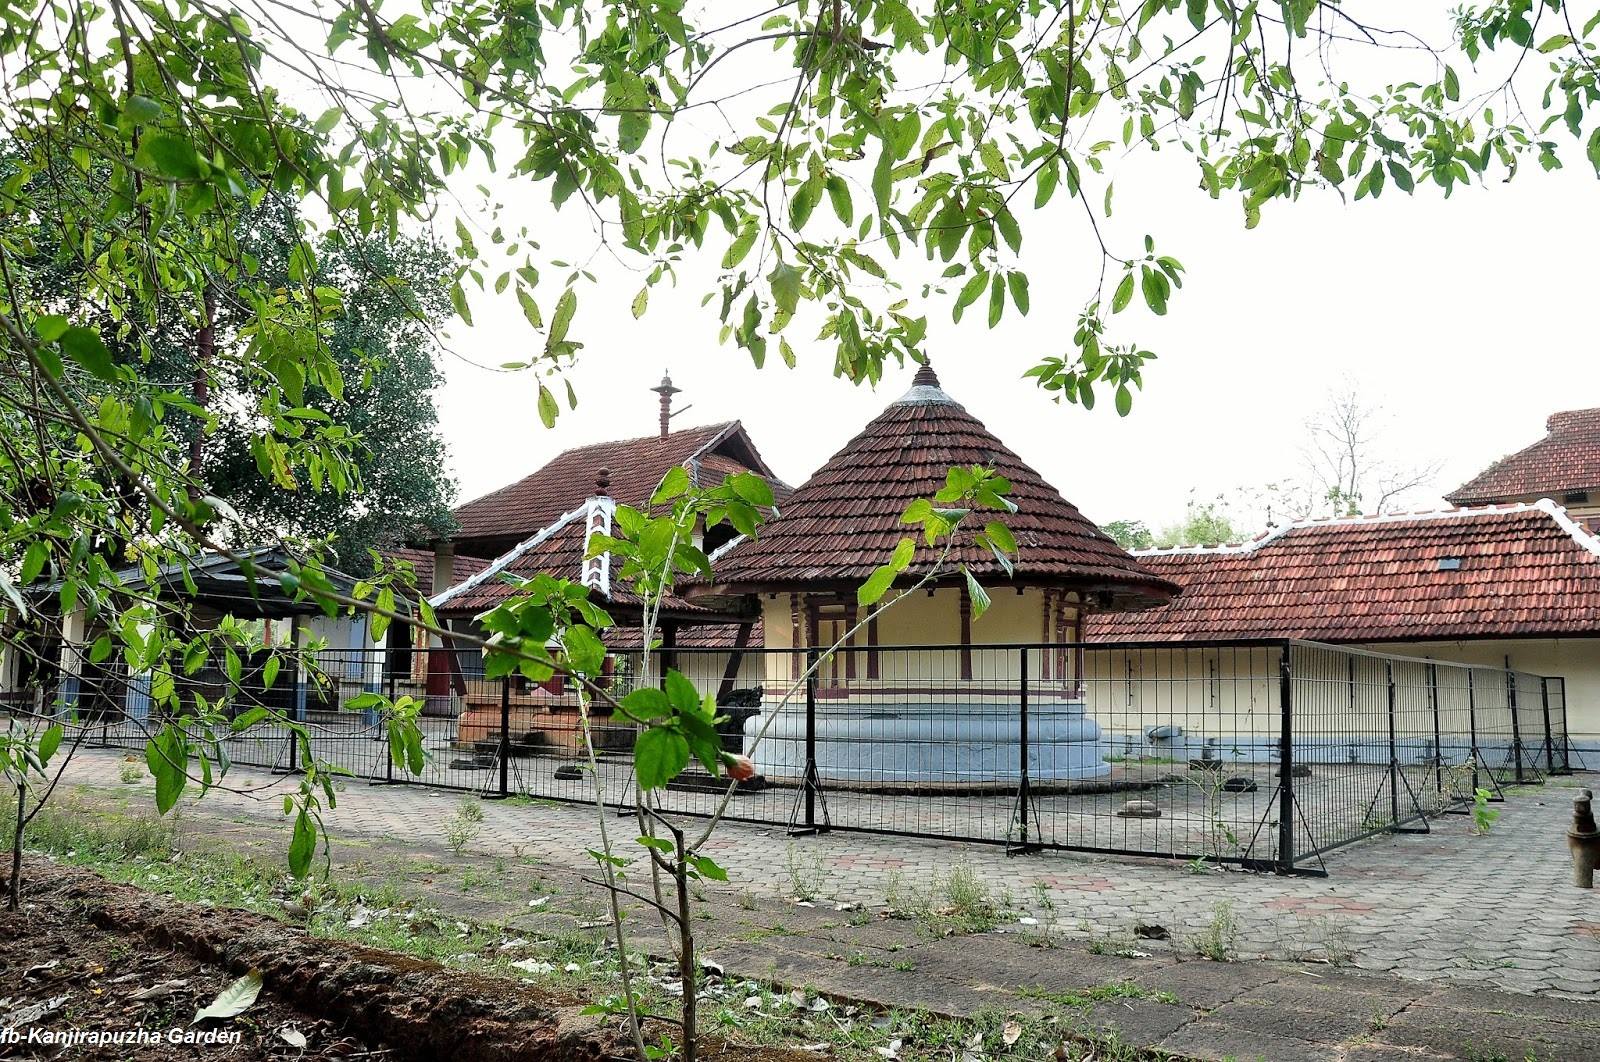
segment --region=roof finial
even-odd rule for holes
[[[680,393],[681,389],[675,387],[665,370],[660,385],[650,389],[659,395],[659,434],[662,439],[666,438],[669,433],[669,423],[671,416],[672,395]]]
[[[912,386],[941,387],[938,378],[931,366],[931,360],[925,358],[912,379]]]
[[[609,494],[611,472],[609,468],[605,467],[601,467],[597,472],[595,482],[597,496],[605,497]]]

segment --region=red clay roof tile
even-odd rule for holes
[[[947,470],[954,465],[988,465],[1011,481],[1018,513],[1003,518],[1017,539],[1016,584],[1066,586],[1111,593],[1114,605],[1143,607],[1169,599],[1174,587],[1130,557],[942,389],[930,368],[922,367],[906,395],[892,404],[780,505],[780,515],[763,527],[756,539],[738,544],[716,562],[716,588],[739,591],[856,586],[889,557],[909,528],[899,518],[911,500],[930,497],[944,486]],[[989,551],[966,540],[944,562],[951,572],[961,562],[985,582],[1009,579]],[[910,572],[919,575],[939,560],[939,550],[922,546],[917,551]]]
[[[1322,522],[1292,526],[1243,547],[1145,553],[1139,558],[1155,572],[1183,586],[1182,593],[1166,607],[1134,614],[1090,616],[1085,636],[1093,640],[1174,641],[1234,638],[1292,638],[1334,642],[1370,642],[1600,634],[1600,545],[1549,501],[1534,505]],[[1459,568],[1441,568],[1441,560],[1459,559]]]
[[[610,471],[609,495],[624,504],[643,504],[667,470],[682,464],[701,482],[719,482],[728,473],[749,470],[766,476],[780,504],[790,489],[774,476],[738,420],[672,432],[664,438],[655,436],[599,443],[566,450],[529,476],[461,505],[453,512],[460,527],[453,537],[459,551],[499,553],[540,531],[595,493],[597,472],[603,467]]]
[[[1549,416],[1545,438],[1499,461],[1447,496],[1447,500],[1459,507],[1545,496],[1560,501],[1565,493],[1600,491],[1600,407],[1559,412]]]

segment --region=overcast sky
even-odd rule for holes
[[[1092,519],[1138,518],[1157,526],[1181,516],[1187,499],[1260,486],[1302,471],[1305,423],[1346,380],[1388,413],[1387,450],[1396,463],[1441,464],[1433,489],[1416,492],[1413,507],[1426,507],[1496,458],[1536,439],[1553,410],[1600,404],[1600,372],[1594,336],[1595,248],[1600,247],[1595,174],[1568,142],[1569,168],[1547,175],[1531,159],[1517,179],[1441,197],[1433,186],[1347,205],[1328,192],[1268,204],[1258,229],[1246,231],[1236,197],[1213,201],[1197,189],[1192,159],[1174,150],[1117,161],[1115,209],[1106,230],[1115,250],[1135,256],[1147,231],[1186,265],[1188,281],[1164,319],[1133,309],[1114,319],[1119,339],[1135,339],[1158,354],[1130,416],[1118,419],[1108,400],[1092,411],[1053,403],[1020,375],[1044,354],[1064,353],[1099,262],[1079,212],[1061,197],[1044,213],[1025,218],[1024,267],[1031,276],[1032,313],[989,330],[976,310],[955,326],[946,305],[930,305],[929,353],[946,389]],[[717,344],[717,314],[700,304],[712,273],[690,273],[678,289],[657,289],[641,322],[627,311],[641,280],[599,257],[585,262],[601,276],[601,290],[584,289],[572,333],[587,344],[571,377],[582,405],[546,431],[535,414],[536,381],[477,367],[523,358],[532,338],[511,295],[474,300],[475,328],[455,327],[438,406],[463,501],[526,475],[563,448],[655,431],[656,396],[649,391],[666,369],[681,389],[679,427],[740,418],[778,475],[798,485],[908,384],[913,368],[890,368],[876,392],[832,378],[829,347],[813,341],[816,320],[797,320],[787,334],[801,361],[791,372],[775,358],[759,372],[743,352]],[[502,188],[513,218],[528,223],[548,248],[592,240],[577,210],[553,211],[545,194]],[[915,303],[929,269],[914,250],[893,271]]]

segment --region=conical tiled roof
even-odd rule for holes
[[[942,389],[931,367],[924,365],[916,373],[911,387],[780,505],[781,515],[763,526],[757,539],[740,543],[717,560],[715,583],[724,593],[775,590],[827,591],[853,589],[890,556],[898,540],[913,530],[899,520],[909,502],[931,497],[943,486],[950,466],[985,465],[1010,480],[1017,514],[984,516],[1004,519],[1019,543],[1014,576],[1009,576],[988,550],[966,540],[944,562],[952,574],[962,562],[986,585],[1056,586],[1108,594],[1110,608],[1138,608],[1166,602],[1176,590],[1175,585],[1148,571],[1101,531]],[[941,549],[920,546],[908,575],[920,576],[938,561]]]

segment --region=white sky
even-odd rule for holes
[[[1180,178],[1119,182],[1114,219],[1138,217],[1188,268],[1188,282],[1164,320],[1127,310],[1117,321],[1157,354],[1131,416],[1120,420],[1106,401],[1092,411],[1053,403],[1019,375],[1042,354],[1066,347],[1094,260],[1078,227],[1065,227],[1056,243],[1052,214],[1025,229],[1033,312],[988,331],[979,305],[957,326],[942,307],[931,309],[929,350],[945,387],[1092,519],[1142,518],[1156,525],[1180,516],[1187,498],[1263,484],[1300,470],[1304,423],[1346,378],[1390,414],[1387,440],[1397,462],[1443,462],[1435,490],[1415,496],[1424,507],[1499,456],[1535,440],[1552,410],[1600,404],[1600,368],[1594,334],[1594,248],[1600,244],[1594,177],[1572,167],[1553,175],[1526,171],[1513,183],[1441,198],[1430,192],[1344,206],[1331,196],[1270,205],[1259,228],[1245,231],[1236,201],[1213,201]],[[572,377],[581,405],[547,432],[534,414],[535,382],[448,359],[439,412],[464,500],[523,476],[566,447],[655,431],[656,396],[648,391],[668,368],[689,408],[675,425],[741,418],[777,474],[798,485],[907,385],[912,369],[890,370],[877,393],[831,377],[831,352],[797,324],[790,330],[801,364],[790,372],[775,357],[759,372],[742,351],[717,344],[718,321],[694,284],[653,292],[650,312],[637,323],[626,310],[638,283],[623,277],[607,293],[585,293],[575,329],[588,344]],[[516,358],[528,332],[509,296],[479,301],[474,330],[457,330],[454,349],[491,365]]]
[[[1413,507],[1426,507],[1496,458],[1536,439],[1552,410],[1600,405],[1592,297],[1600,223],[1594,174],[1563,130],[1556,131],[1569,168],[1547,175],[1530,158],[1514,183],[1462,190],[1446,201],[1430,183],[1408,198],[1389,185],[1381,199],[1346,205],[1325,192],[1267,204],[1259,228],[1247,232],[1236,196],[1213,201],[1197,188],[1193,159],[1174,149],[1115,160],[1115,215],[1103,225],[1114,250],[1135,257],[1147,232],[1188,267],[1187,282],[1164,318],[1153,318],[1138,304],[1114,319],[1113,342],[1134,339],[1158,354],[1129,418],[1118,419],[1107,396],[1093,412],[1053,403],[1020,375],[1043,355],[1067,353],[1077,313],[1091,292],[1099,258],[1079,208],[1060,193],[1045,213],[1024,217],[1023,266],[1031,276],[1032,315],[985,327],[982,298],[959,326],[951,323],[947,304],[931,304],[928,349],[945,388],[1095,521],[1137,517],[1157,527],[1181,516],[1187,499],[1260,486],[1302,472],[1305,423],[1346,380],[1388,413],[1387,456],[1398,464],[1441,463],[1433,490],[1416,492]],[[741,418],[778,475],[799,484],[907,385],[913,368],[890,369],[877,393],[833,378],[828,345],[815,342],[816,318],[798,318],[786,333],[801,362],[792,372],[774,354],[761,372],[734,346],[718,346],[715,308],[700,306],[714,273],[702,268],[676,289],[657,288],[642,322],[627,310],[642,280],[598,255],[584,263],[601,277],[600,288],[583,288],[571,335],[587,344],[571,378],[581,403],[547,431],[535,415],[536,381],[447,358],[439,413],[463,501],[528,474],[563,448],[655,431],[657,397],[649,391],[666,368],[681,389],[679,426]],[[493,365],[526,357],[534,337],[510,294],[474,299],[475,328],[455,327],[451,347],[470,361]],[[544,192],[500,184],[510,221],[528,224],[548,250],[593,243],[576,197],[558,216]],[[727,131],[704,110],[682,119],[673,141],[678,154]],[[915,249],[891,269],[915,304],[922,282],[935,275]],[[551,270],[540,290],[548,310],[561,279]],[[713,268],[725,244],[718,232],[704,255]],[[858,216],[871,196],[856,190]]]

